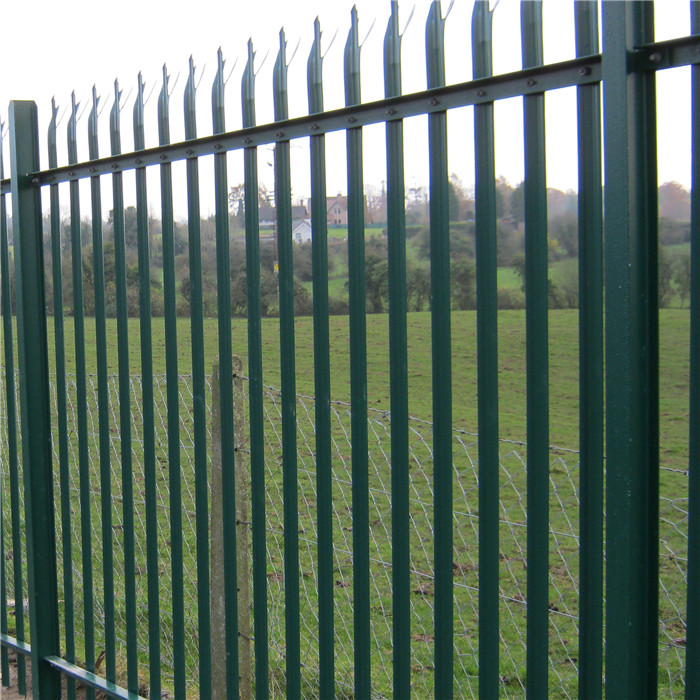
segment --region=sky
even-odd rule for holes
[[[210,97],[218,47],[222,49],[230,74],[226,96],[228,130],[240,129],[240,84],[250,37],[256,49],[258,124],[272,121],[272,70],[279,44],[279,29],[285,27],[289,57],[290,117],[307,114],[306,63],[312,42],[314,18],[320,18],[324,41],[324,96],[326,109],[343,106],[343,51],[350,23],[351,2],[320,0],[257,0],[253,2],[124,0],[109,4],[86,0],[36,0],[30,3],[5,3],[0,28],[0,64],[4,67],[0,90],[0,119],[6,121],[11,98],[37,101],[42,143],[49,123],[51,97],[55,97],[63,118],[59,131],[59,164],[65,163],[67,112],[73,89],[80,104],[79,160],[87,160],[87,124],[93,84],[101,98],[101,156],[109,153],[108,124],[116,77],[123,89],[122,144],[125,151],[133,146],[131,115],[139,70],[146,83],[146,146],[157,145],[156,107],[163,66],[166,62],[174,89],[171,99],[172,141],[185,139],[182,100],[190,55],[196,64],[198,80],[198,135],[212,132]],[[659,180],[690,184],[690,70],[677,68],[658,75]],[[563,190],[576,189],[575,89],[568,89],[546,94],[547,184]],[[382,42],[391,8],[389,0],[356,0],[364,42],[362,52],[363,102],[383,98]],[[406,26],[403,42],[403,92],[408,93],[426,89],[425,24],[431,0],[401,1],[401,23]],[[515,186],[523,177],[522,100],[518,98],[496,104],[496,171]],[[447,83],[471,80],[471,14],[474,0],[455,0],[446,23]],[[520,69],[519,0],[500,0],[494,14],[494,71],[499,74]],[[543,0],[545,63],[574,58],[573,1]],[[449,168],[469,189],[474,179],[472,109],[467,107],[449,113]],[[407,189],[428,185],[427,117],[418,117],[405,122]],[[656,35],[659,40],[688,34],[690,22],[688,0],[656,0]],[[365,182],[378,188],[386,177],[383,126],[365,128]],[[327,136],[328,193],[346,192],[344,135]],[[292,148],[294,198],[304,198],[310,192],[308,140],[298,140]],[[212,213],[211,163],[201,159],[202,213]],[[259,149],[260,180],[272,190],[272,149]],[[239,154],[229,155],[229,185],[242,182],[242,160]],[[153,208],[159,208],[157,170],[149,174],[149,199]],[[176,185],[176,216],[186,215],[183,185]],[[41,165],[47,167],[46,152],[42,149]],[[127,204],[132,200],[127,177]],[[448,10],[449,0],[443,1],[443,14]],[[102,186],[106,200],[111,188]]]

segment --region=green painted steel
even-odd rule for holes
[[[607,697],[655,697],[657,692],[658,624],[658,367],[657,243],[654,76],[627,71],[627,56],[633,47],[653,40],[652,5],[642,2],[620,3],[603,0],[604,45],[603,50],[605,140],[605,226],[606,488],[606,669],[615,669],[615,673],[606,674],[605,691]]]
[[[60,652],[56,550],[53,489],[47,329],[46,324],[41,196],[27,174],[39,170],[39,145],[37,108],[33,102],[13,101],[10,105],[9,123],[10,133],[13,224],[15,248],[15,270],[21,414],[22,455],[27,526],[27,564],[29,589],[33,692],[36,697],[60,697],[60,677],[44,659]]]
[[[524,96],[525,160],[526,348],[527,376],[527,509],[528,517],[527,542],[527,698],[542,698],[548,695],[549,547],[549,382],[548,352],[544,351],[548,346],[548,257],[544,119],[544,93]],[[542,65],[543,57],[541,0],[521,2],[521,12],[524,68]]]
[[[254,639],[256,699],[265,700],[269,697],[269,666],[266,561],[265,473],[262,339],[260,279],[260,261],[257,148],[245,148],[244,157],[246,253],[246,275],[248,310],[248,362],[250,418],[252,533],[253,545]],[[241,85],[241,96],[244,128],[255,127],[255,80],[253,43],[248,41],[248,58]]]
[[[17,425],[17,405],[15,381],[14,334],[12,316],[12,293],[10,281],[10,266],[6,203],[4,193],[0,199],[0,267],[2,303],[6,403],[7,419],[7,454],[10,489],[9,497],[10,505],[10,527],[12,548],[14,605],[16,636],[21,643],[25,641],[25,629],[24,608],[21,602],[24,594],[23,574],[21,565],[23,548],[21,534],[19,461],[18,454]],[[18,657],[17,672],[18,688],[21,693],[26,692],[26,663],[24,657]],[[4,168],[0,149],[0,168]]]
[[[91,200],[95,317],[98,393],[99,450],[103,566],[105,646],[105,658],[106,674],[109,681],[116,682],[114,563],[112,519],[110,418],[108,380],[105,284],[103,245],[101,187],[99,177],[92,177],[91,182]],[[90,160],[99,158],[98,127],[98,115],[99,99],[93,86],[91,111],[88,124]]]
[[[313,301],[315,407],[316,471],[317,495],[318,551],[319,680],[319,692],[322,697],[332,697],[335,693],[334,670],[334,607],[333,502],[331,452],[332,446],[330,401],[331,397],[330,354],[328,296],[328,251],[325,136],[321,135],[311,137],[311,201]],[[307,78],[309,114],[323,113],[321,33],[320,22],[317,17],[314,27],[315,36],[307,66]]]
[[[147,149],[136,156],[132,153],[103,159],[97,162],[62,167],[37,173],[41,186],[70,181],[92,175],[132,169],[144,165],[154,165],[251,147],[374,124],[384,124],[387,119],[387,110],[394,110],[391,116],[397,119],[428,114],[470,105],[485,104],[502,99],[578,85],[598,83],[601,79],[600,56],[593,56],[502,75],[483,81],[462,83],[437,89],[325,112],[323,115],[312,115],[285,120],[283,135],[279,136],[279,124],[272,123],[221,135],[202,137],[190,144],[186,141],[168,146]],[[690,52],[700,46],[700,38],[684,41],[684,48]],[[690,59],[680,65],[692,63]]]
[[[600,86],[592,85],[578,87],[579,219],[579,343],[580,371],[579,390],[580,412],[580,504],[579,517],[580,539],[579,697],[602,698],[603,658],[603,513],[604,400],[603,379],[603,259],[601,129],[600,115],[601,111]],[[579,0],[575,3],[577,56],[585,56],[598,53],[598,4]]]
[[[495,181],[494,108],[493,103],[475,106],[475,155],[476,229],[479,233],[476,240],[477,327],[479,458],[479,693],[482,698],[497,697],[500,686],[499,659],[499,435],[497,289],[497,214]],[[472,48],[475,79],[489,78],[492,74],[492,13],[487,0],[479,0],[474,7],[472,22]]]
[[[61,506],[62,553],[63,563],[63,586],[65,637],[65,657],[70,662],[75,662],[75,630],[72,528],[72,510],[70,496],[70,459],[68,443],[65,329],[64,321],[62,255],[59,189],[58,185],[52,185],[50,191],[52,263],[53,279],[55,360],[56,370],[57,417]],[[57,126],[58,108],[52,99],[52,117],[48,131],[48,143],[49,167],[57,165]],[[67,693],[69,700],[73,700],[76,696],[75,683],[69,680],[67,684]]]
[[[430,244],[433,406],[434,560],[435,592],[434,622],[435,626],[435,697],[448,699],[453,697],[454,653],[453,522],[452,383],[452,356],[450,262],[449,193],[447,150],[447,112],[430,114],[429,119],[430,183]],[[439,0],[433,0],[426,27],[426,47],[428,71],[428,88],[436,88],[445,85],[445,68],[444,21]]]
[[[148,600],[149,692],[155,697],[161,697],[161,667],[159,577],[158,530],[155,442],[153,379],[153,342],[152,338],[150,252],[146,168],[136,168],[136,211],[139,287],[139,317],[141,361],[141,410],[143,429],[142,435],[145,495],[147,596]],[[135,152],[145,148],[144,121],[144,83],[139,73],[137,93],[133,113],[133,127]]]
[[[181,470],[177,315],[177,297],[176,290],[172,166],[164,162],[160,167],[163,261],[163,275],[167,390],[168,475],[170,518],[171,575],[172,579],[171,597],[173,621],[173,651],[174,693],[176,697],[184,697],[186,692],[185,617],[184,592],[183,533]],[[158,103],[159,144],[166,145],[170,142],[169,113],[169,75],[164,64],[161,90]]]
[[[50,656],[46,660],[52,667],[58,670],[70,680],[79,680],[87,689],[86,693],[91,691],[94,694],[96,690],[100,691],[101,697],[104,696],[126,700],[145,700],[136,693],[130,692],[118,686],[113,681],[105,680],[93,673],[86,671],[78,666],[72,664],[57,656]]]
[[[228,697],[237,697],[239,692],[238,647],[238,617],[236,533],[236,501],[234,459],[234,426],[233,358],[231,327],[231,302],[228,186],[226,153],[214,156],[215,178],[216,238],[220,388],[221,452],[222,463],[225,467],[222,472],[224,544],[225,610],[226,628],[226,688]],[[221,49],[218,51],[218,67],[212,91],[213,133],[223,133],[225,128],[224,91],[224,61]]]
[[[390,399],[391,411],[391,470],[392,538],[393,630],[393,695],[398,700],[409,696],[411,682],[410,615],[410,549],[408,417],[407,336],[406,317],[406,246],[403,123],[397,120],[387,122],[387,193],[389,288]],[[398,1],[392,0],[392,11],[385,36],[384,51],[385,97],[401,95],[401,42]]]
[[[130,365],[126,271],[126,253],[123,184],[121,173],[113,173],[113,217],[115,256],[115,272],[119,390],[120,448],[122,487],[122,507],[125,595],[126,644],[127,668],[127,687],[130,692],[138,692],[138,674],[135,544],[133,468],[132,455]],[[110,144],[112,155],[121,153],[120,111],[122,94],[115,80],[113,105],[110,115]]]
[[[212,697],[206,367],[198,157],[213,154],[223,464],[232,465],[235,454],[228,152],[242,151],[244,167],[256,698],[268,698],[278,669],[270,667],[258,146],[275,144],[276,252],[279,275],[286,696],[300,699],[309,679],[322,698],[353,682],[355,698],[371,698],[376,669],[372,667],[363,126],[386,124],[391,396],[392,693],[397,699],[411,697],[418,646],[412,649],[411,452],[408,419],[407,287],[403,120],[410,116],[428,117],[430,167],[435,697],[460,694],[455,643],[448,110],[475,105],[477,357],[478,360],[479,697],[501,694],[497,187],[495,178],[494,102],[523,96],[525,129],[526,361],[527,361],[527,697],[546,697],[549,693],[549,503],[548,285],[544,102],[547,90],[577,86],[579,195],[580,360],[579,693],[581,697],[643,697],[657,695],[659,565],[658,235],[656,181],[655,71],[692,63],[695,104],[700,84],[700,36],[653,43],[652,3],[604,1],[603,55],[598,52],[598,4],[575,0],[577,59],[543,66],[542,0],[521,2],[523,71],[492,77],[492,13],[487,0],[477,0],[472,18],[474,81],[445,87],[444,21],[439,0],[433,1],[426,28],[428,90],[402,96],[399,9],[394,0],[384,42],[385,100],[362,104],[358,15],[354,8],[345,52],[345,108],[325,112],[323,102],[321,32],[318,20],[307,68],[309,115],[289,120],[285,32],[274,70],[274,124],[256,125],[254,54],[251,42],[242,85],[243,129],[226,133],[222,50],[212,91],[213,135],[198,139],[193,61],[185,91],[185,142],[169,144],[169,79],[166,67],[158,106],[159,148],[145,148],[144,86],[140,76],[134,111],[135,152],[121,155],[119,119],[121,94],[116,83],[111,117],[111,157],[98,158],[98,99],[94,90],[88,127],[89,163],[79,163],[75,97],[68,126],[68,165],[58,168],[55,103],[49,128],[49,170],[39,171],[36,148],[36,107],[13,102],[13,178],[0,173],[0,283],[2,286],[9,489],[0,495],[0,597],[15,596],[17,640],[8,636],[8,608],[0,607],[0,666],[6,674],[9,648],[33,656],[37,689],[50,698],[62,673],[76,697],[76,679],[88,685],[87,696],[136,697],[147,665],[151,696],[170,690],[160,658],[172,653],[175,697],[185,697],[198,682],[198,696]],[[329,328],[325,133],[346,131],[348,193],[354,679],[335,678],[333,447]],[[318,639],[302,638],[291,142],[310,137],[317,516]],[[193,387],[198,672],[188,678],[173,162],[186,159]],[[691,235],[692,286],[686,697],[695,697],[700,689],[700,196],[693,190]],[[171,591],[160,580],[153,340],[151,331],[151,246],[145,168],[159,164],[162,210]],[[113,504],[101,175],[112,173],[122,505]],[[136,170],[142,430],[133,442],[123,170]],[[239,695],[235,472],[225,468],[223,480],[227,696]],[[70,453],[59,182],[69,182],[77,415],[77,461]],[[58,458],[54,475],[51,450],[40,196],[41,185],[50,185]],[[23,471],[18,462],[9,239],[4,195],[13,188],[23,428]],[[136,516],[143,489],[145,512],[148,621],[138,622]],[[87,345],[96,347],[100,505],[88,409]],[[114,507],[122,508],[125,611],[117,610]],[[54,508],[61,508],[64,640],[59,633]],[[83,247],[79,180],[91,179],[91,261]],[[104,613],[106,681],[95,674],[97,614]],[[117,639],[126,638],[127,691],[116,686]],[[700,176],[700,112],[694,109],[693,182]],[[85,298],[94,290],[95,339],[86,337]],[[23,599],[30,598],[32,648],[26,643]],[[171,606],[173,636],[161,629],[161,604]],[[602,125],[605,126],[605,239],[603,239]],[[71,471],[79,476],[79,514],[71,497]],[[74,565],[82,577],[82,602],[74,599]],[[700,34],[700,2],[692,2],[692,26]],[[132,463],[143,449],[144,485]],[[23,522],[20,475],[25,474],[26,523]],[[148,657],[138,658],[148,624]],[[70,536],[77,516],[82,526],[76,542]],[[307,654],[319,656],[318,668],[307,668]],[[601,82],[606,86],[603,125],[601,122]],[[19,688],[26,682],[23,660],[19,667]],[[60,503],[53,503],[54,482],[60,486]],[[22,572],[29,563],[29,597]]]
[[[276,145],[274,157],[276,220],[277,224],[276,237],[279,267],[280,352],[282,401],[282,427],[284,523],[285,620],[287,653],[286,664],[286,696],[293,700],[301,697],[300,658],[300,610],[299,595],[300,579],[298,541],[298,499],[297,449],[294,311],[294,280],[292,242],[290,143],[284,140]],[[276,122],[288,119],[286,41],[283,29],[280,33],[280,46],[274,69],[274,114]]]
[[[200,691],[203,698],[209,698],[211,693],[211,652],[209,531],[207,466],[206,383],[204,361],[200,212],[198,160],[191,157],[187,162],[188,220],[190,283],[190,304],[195,456],[195,491],[197,555],[198,627]],[[195,69],[193,58],[189,60],[189,76],[185,91],[185,134],[187,139],[196,139]]]
[[[78,459],[80,519],[82,566],[84,653],[85,665],[89,671],[95,671],[94,585],[92,547],[91,492],[87,399],[86,346],[84,304],[84,284],[79,182],[70,182],[70,227],[72,262],[74,333],[78,443]],[[72,92],[71,111],[67,131],[68,163],[78,163],[77,137],[78,104]]]
[[[371,693],[371,666],[369,501],[367,403],[367,358],[365,246],[363,160],[363,139],[361,127],[347,131],[348,229],[348,271],[351,404],[353,544],[354,693],[357,700],[369,700]],[[361,103],[359,23],[357,11],[354,7],[351,17],[351,27],[346,44],[344,59],[345,87],[345,100],[347,107]]]
[[[692,139],[691,238],[690,361],[689,437],[688,538],[688,573],[686,622],[685,697],[689,700],[700,695],[700,478],[700,175],[700,67],[694,66],[692,70]],[[694,0],[691,4],[691,31],[695,34],[700,33],[700,2]]]
[[[5,545],[5,514],[3,490],[0,489],[0,620],[0,634],[8,635],[7,599]],[[9,656],[8,649],[0,644],[0,671],[3,685],[9,686]],[[5,241],[7,233],[7,213],[5,195],[0,193],[0,235]],[[5,133],[5,123],[0,120],[0,182],[4,177],[3,141]],[[5,276],[3,272],[0,283],[4,282]],[[7,387],[7,380],[5,379],[5,387]],[[0,304],[4,303],[0,297]],[[6,346],[7,340],[3,339]]]

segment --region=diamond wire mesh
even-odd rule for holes
[[[550,472],[550,694],[554,697],[576,697],[578,588],[578,453],[552,448]],[[526,465],[524,444],[502,441],[500,490],[501,630],[501,682],[504,697],[523,697],[525,684],[526,502]],[[478,524],[477,435],[454,431],[454,473],[455,696],[473,697],[478,691]],[[665,697],[682,697],[685,634],[684,619],[687,566],[687,471],[663,469],[661,481],[660,522],[660,694]],[[390,415],[371,409],[368,418],[370,486],[372,681],[376,698],[391,695],[391,564]],[[412,418],[410,428],[411,487],[412,653],[412,682],[416,697],[430,697],[432,690],[432,553],[431,424]],[[352,534],[350,405],[333,401],[334,579],[337,689],[341,696],[352,696]],[[273,698],[284,693],[284,567],[280,392],[268,387],[265,396],[267,562],[270,668],[270,685]],[[317,637],[314,398],[299,396],[297,401],[303,691],[308,698],[315,695],[318,658]],[[197,680],[196,544],[194,537],[193,429],[191,377],[179,377],[183,548],[185,580],[187,677],[194,697]],[[173,677],[170,557],[170,517],[165,377],[155,377],[156,443],[162,632],[162,664],[166,687]],[[145,516],[140,376],[131,377],[131,452],[133,465],[138,643],[142,677],[147,680],[147,628],[145,544]],[[118,657],[125,659],[123,514],[118,379],[109,377],[110,458]],[[96,378],[88,377],[88,397],[92,548],[95,583],[95,618],[98,652],[104,646],[103,565]],[[71,482],[70,488],[77,659],[83,658],[82,557],[77,459],[78,450],[75,381],[69,377],[67,421]],[[10,517],[6,410],[2,410],[1,472],[8,599],[14,598]],[[60,485],[56,467],[56,515],[59,552],[59,595],[62,601]],[[54,457],[58,465],[58,436],[54,427]],[[52,384],[52,398],[56,406],[56,388]],[[211,407],[209,386],[206,406]]]

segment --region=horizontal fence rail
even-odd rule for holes
[[[147,146],[146,84],[139,73],[132,115],[133,153],[122,150],[123,93],[117,81],[109,117],[109,156],[99,138],[100,98],[93,88],[86,144],[78,139],[79,101],[73,93],[65,136],[69,161],[58,163],[58,108],[54,102],[48,132],[48,169],[40,169],[38,110],[33,102],[11,102],[9,137],[11,177],[4,173],[5,124],[0,126],[0,279],[3,349],[0,379],[0,669],[3,683],[45,698],[66,697],[398,697],[694,697],[700,682],[697,398],[700,220],[697,88],[700,35],[654,42],[653,3],[603,1],[601,33],[598,2],[574,2],[576,59],[544,65],[542,2],[521,1],[522,71],[493,75],[493,12],[487,0],[475,0],[472,21],[473,80],[447,86],[444,12],[434,0],[426,24],[427,90],[403,95],[399,3],[392,1],[383,54],[384,100],[363,103],[358,12],[353,10],[344,56],[345,107],[324,109],[323,38],[318,20],[307,65],[308,116],[290,119],[287,43],[282,29],[273,74],[274,122],[257,124],[255,52],[251,41],[241,85],[242,130],[226,131],[225,60],[220,49],[211,94],[211,135],[199,136],[198,71],[191,58],[184,96],[185,142],[171,143],[171,81],[165,65],[157,107],[158,147]],[[690,424],[687,464],[660,453],[662,399],[659,228],[656,135],[656,71],[692,65],[693,151],[689,311],[690,407],[674,418]],[[578,101],[577,327],[566,362],[577,385],[563,400],[575,404],[568,445],[553,448],[555,317],[551,315],[545,116],[547,92],[574,87]],[[499,313],[498,268],[502,213],[497,190],[495,104],[522,97],[524,146],[522,373],[522,440],[503,439],[511,367],[503,363],[504,324],[516,318]],[[457,248],[448,164],[449,112],[466,106],[473,115],[475,185],[472,248],[466,257]],[[405,167],[409,150],[424,148],[428,156],[425,301],[430,321],[416,315]],[[379,245],[367,236],[364,127],[384,125],[386,218]],[[299,280],[293,146],[302,138],[309,142],[309,288]],[[343,322],[335,322],[329,275],[332,263],[329,207],[344,198],[347,220]],[[345,134],[347,197],[327,195],[328,144],[334,131]],[[273,145],[274,207],[259,184],[258,155]],[[427,122],[425,143],[406,142],[405,121],[416,116]],[[214,172],[211,223],[202,216],[204,167]],[[239,189],[229,187],[230,162],[239,156],[246,176]],[[149,209],[150,174],[158,176],[160,211]],[[474,434],[465,429],[465,401],[476,404]],[[455,294],[464,275],[471,276],[469,304]],[[181,176],[185,222],[174,217]],[[699,30],[698,2],[692,2],[692,30]]]

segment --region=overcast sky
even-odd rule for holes
[[[41,139],[45,138],[53,95],[62,110],[68,106],[72,89],[86,110],[79,124],[79,160],[87,160],[87,116],[93,83],[102,97],[101,155],[109,154],[108,115],[112,102],[114,78],[119,78],[126,99],[122,119],[124,151],[133,147],[131,124],[137,73],[143,71],[147,95],[154,90],[147,105],[147,146],[157,145],[156,107],[163,62],[167,63],[173,82],[178,79],[171,101],[172,140],[183,140],[182,91],[186,82],[188,57],[193,55],[201,81],[198,93],[198,135],[211,134],[210,93],[216,67],[216,51],[220,46],[232,72],[227,89],[227,129],[240,128],[240,80],[245,63],[247,39],[252,38],[258,55],[258,124],[272,120],[272,71],[282,25],[286,29],[289,57],[299,47],[290,67],[290,116],[306,114],[306,61],[313,40],[313,19],[320,17],[326,48],[336,34],[324,63],[325,108],[341,107],[343,103],[343,51],[350,23],[351,3],[334,0],[260,0],[243,3],[206,0],[167,2],[124,0],[118,3],[99,3],[92,0],[37,0],[33,2],[3,4],[0,55],[3,77],[0,83],[0,118],[6,121],[9,99],[33,99],[39,106]],[[674,180],[690,185],[690,131],[689,70],[681,69],[659,74],[659,181]],[[575,90],[547,94],[548,185],[564,189],[576,189]],[[362,52],[363,100],[368,101],[383,97],[382,41],[390,11],[390,1],[357,0],[362,38],[370,31]],[[416,8],[403,40],[403,85],[405,94],[425,89],[425,22],[431,1],[401,2],[402,25]],[[522,179],[522,108],[520,98],[497,104],[497,171],[514,184]],[[456,0],[446,26],[448,84],[471,79],[471,14],[474,0]],[[494,67],[497,74],[521,68],[518,0],[501,0],[494,17]],[[544,0],[545,62],[565,60],[574,56],[573,1]],[[474,181],[472,109],[451,111],[449,119],[449,168],[468,186]],[[415,118],[406,123],[406,183],[408,188],[427,184],[427,118]],[[690,21],[688,0],[661,0],[656,7],[657,40],[688,34]],[[366,129],[366,182],[378,185],[385,179],[384,129],[380,126]],[[343,135],[328,136],[328,192],[346,191]],[[308,195],[308,150],[304,139],[292,148],[295,197]],[[204,159],[201,165],[203,189],[202,212],[208,214],[212,206],[208,193],[211,167]],[[272,188],[271,150],[260,149],[261,179]],[[243,179],[239,154],[230,155],[229,185]],[[59,134],[59,161],[65,158],[66,113]],[[157,208],[157,180],[148,190]],[[179,216],[186,212],[183,196],[175,207]],[[45,150],[41,155],[43,168],[47,165]]]

